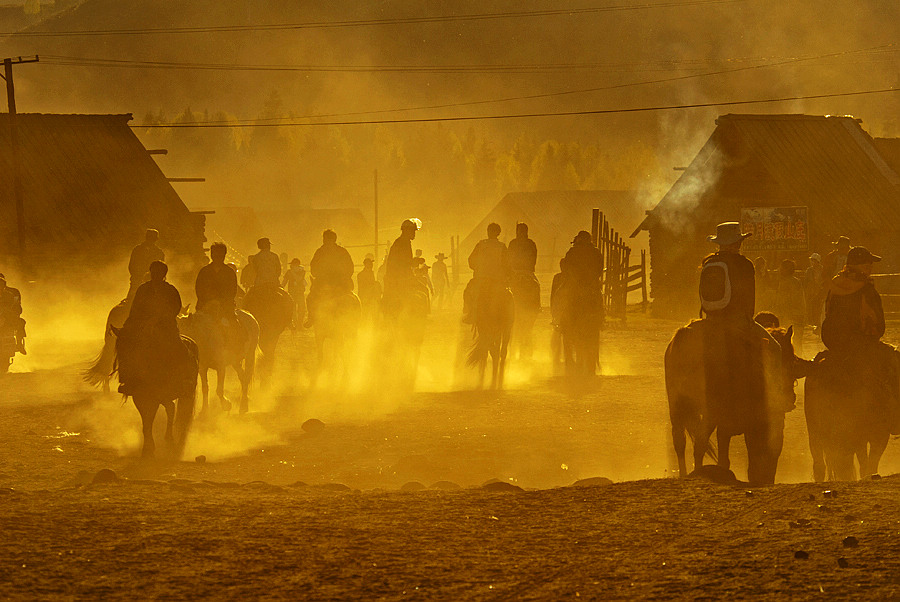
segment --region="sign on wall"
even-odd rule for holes
[[[808,209],[805,205],[794,207],[753,207],[741,209],[741,226],[744,233],[753,233],[751,237],[746,238],[742,246],[745,251],[805,251],[809,249],[808,228]]]

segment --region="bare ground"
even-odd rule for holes
[[[635,317],[628,326],[604,333],[604,376],[575,388],[549,375],[545,360],[529,372],[512,364],[506,392],[460,392],[448,387],[446,351],[457,335],[452,319],[438,316],[424,353],[419,393],[375,392],[364,384],[338,393],[326,388],[307,392],[310,340],[307,334],[285,334],[279,384],[269,395],[255,394],[250,415],[240,417],[217,412],[194,428],[184,461],[139,462],[135,454],[140,441],[137,411],[80,386],[77,376],[79,365],[64,361],[5,378],[0,399],[0,597],[13,599],[280,598],[324,599],[425,597],[446,599],[667,598],[778,598],[851,597],[879,599],[900,597],[899,477],[823,485],[801,483],[811,475],[801,408],[789,414],[777,486],[751,489],[673,478],[662,376],[662,352],[676,325]],[[881,474],[896,473],[900,458],[893,442],[882,465]],[[569,486],[578,479],[606,476],[615,484],[585,488]],[[733,445],[735,473],[746,476],[742,444]],[[307,418],[323,419],[326,427],[316,435],[300,428]],[[89,484],[101,468],[115,471],[117,482]],[[491,478],[506,484],[499,492],[481,488]],[[422,491],[399,491],[409,481],[424,484]],[[42,355],[39,340],[28,358]],[[89,357],[89,348],[71,351]]]

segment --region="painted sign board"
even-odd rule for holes
[[[808,224],[808,206],[795,206],[793,207],[750,207],[741,209],[741,226],[744,233],[753,233],[743,242],[742,251],[807,251],[809,247]]]

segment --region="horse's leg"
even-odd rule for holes
[[[868,460],[867,471],[866,476],[878,474],[878,467],[881,458],[888,444],[891,435],[886,431],[873,435],[870,441],[870,446]]]
[[[217,396],[219,397],[221,408],[225,413],[231,410],[232,406],[225,393],[225,381],[227,370],[227,364],[223,364],[216,369],[217,381]]]
[[[849,481],[853,481],[857,478],[854,460],[855,458],[855,451],[851,449],[834,449],[826,451],[826,458],[829,468],[833,470],[833,478],[836,480]]]
[[[722,468],[730,470],[730,459],[729,455],[730,447],[731,435],[725,433],[720,427],[716,431],[718,450],[718,461],[717,465]]]
[[[200,417],[206,417],[208,410],[209,389],[208,376],[208,366],[204,365],[199,367],[199,374],[201,383],[202,399],[202,403],[200,413]]]
[[[492,378],[491,389],[498,389],[498,384],[500,364],[500,359],[499,340],[493,340],[490,346],[489,354],[491,358],[492,372]]]
[[[511,327],[507,332],[503,333],[501,339],[500,348],[499,375],[498,388],[502,389],[504,385],[505,368],[508,352],[508,348],[511,335]]]
[[[240,360],[233,364],[233,367],[238,376],[241,387],[241,396],[239,406],[239,414],[245,414],[248,410],[248,401],[249,403],[248,392],[250,383],[249,368],[243,366]]]
[[[155,451],[155,444],[153,436],[153,425],[158,408],[158,402],[141,397],[134,397],[133,401],[141,416],[143,437],[142,457],[146,459],[153,458]]]
[[[175,418],[175,403],[172,399],[161,404],[164,406],[166,413],[166,422],[165,441],[171,444],[174,440],[174,430],[173,430]]]
[[[687,476],[686,459],[686,435],[685,426],[675,413],[670,414],[672,439],[678,465],[679,477],[683,478]],[[694,446],[696,452],[697,443],[695,438]]]

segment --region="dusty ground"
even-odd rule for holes
[[[752,489],[673,479],[662,371],[662,353],[676,325],[633,316],[628,325],[604,332],[604,375],[578,389],[553,376],[543,350],[530,370],[512,364],[506,392],[454,391],[452,369],[458,326],[450,313],[434,316],[416,394],[372,390],[363,381],[309,390],[311,340],[307,333],[285,333],[278,383],[269,393],[254,392],[250,415],[240,417],[217,412],[194,428],[184,461],[139,462],[135,454],[140,442],[138,413],[119,399],[88,390],[78,382],[79,358],[91,357],[91,342],[71,341],[62,347],[36,335],[28,358],[19,358],[0,395],[0,597],[18,599],[305,597],[315,599],[430,597],[437,598],[557,598],[567,596],[618,598],[842,597],[893,598],[900,596],[900,521],[896,516],[900,477],[825,486],[803,483],[811,473],[801,409],[789,414],[777,486]],[[898,472],[900,453],[893,441],[881,466],[882,475]],[[591,488],[571,488],[575,480],[603,476],[617,483]],[[747,472],[741,443],[734,443],[733,465],[740,478]],[[118,482],[88,484],[101,468],[116,472]],[[300,428],[310,417],[322,420],[326,427],[315,435]],[[510,488],[495,492],[480,487],[493,478]],[[430,489],[399,491],[411,481]],[[856,548],[842,543],[849,535],[858,539]],[[810,335],[805,354],[814,351]]]

